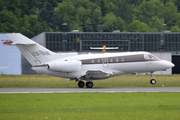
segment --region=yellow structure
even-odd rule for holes
[[[106,46],[104,44],[102,53],[106,53]]]

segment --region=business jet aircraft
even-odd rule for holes
[[[88,88],[92,88],[93,86],[93,80],[98,80],[121,75],[135,73],[146,73],[150,72],[152,77],[150,81],[151,85],[156,83],[156,81],[153,77],[152,73],[155,71],[159,71],[168,69],[173,67],[175,65],[165,60],[162,60],[158,58],[152,54],[148,52],[136,52],[116,53],[112,53],[92,54],[88,54],[64,56],[63,54],[58,54],[51,51],[42,46],[26,37],[19,33],[14,33],[16,34],[7,34],[7,35],[12,41],[11,45],[16,45],[19,49],[21,52],[30,63],[32,65],[32,69],[40,73],[65,78],[70,78],[70,80],[73,80],[78,81],[78,87],[83,88],[85,83],[81,80],[86,80],[86,87]]]

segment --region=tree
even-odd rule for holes
[[[180,28],[178,26],[175,26],[171,27],[171,32],[180,32]]]
[[[92,12],[91,9],[85,9],[84,7],[80,7],[77,9],[76,16],[76,20],[79,25],[82,26],[84,32],[92,31],[92,28],[91,15]]]
[[[41,12],[39,14],[41,21],[45,21],[50,24],[48,25],[53,28],[54,28],[54,21],[53,21],[55,16],[55,12],[53,8],[51,3],[47,2],[42,5],[43,6],[40,10]]]
[[[180,12],[180,1],[178,0],[177,1],[176,5],[177,5],[178,12]]]
[[[112,13],[108,13],[110,14],[106,14],[105,18],[104,16],[102,20],[103,25],[102,28],[104,32],[111,32],[118,29],[118,24],[116,16]]]
[[[89,9],[91,5],[90,1],[88,0],[77,0],[74,4],[74,5],[76,8],[83,7],[86,9]]]
[[[53,7],[56,7],[57,5],[57,0],[48,0],[48,2],[52,4]]]
[[[72,23],[70,22],[74,20],[74,16],[75,8],[73,4],[71,3],[73,2],[71,2],[67,0],[68,1],[63,1],[63,2],[58,4],[57,8],[54,10],[56,10],[58,14],[60,19],[59,23],[59,25],[63,25],[61,24],[64,22],[68,23],[66,24]],[[67,32],[70,28],[71,27],[67,25],[68,26],[65,28]],[[63,27],[61,26],[60,29],[62,31],[63,31]]]
[[[141,4],[143,0],[130,0],[130,2],[129,3],[133,5],[138,6]]]
[[[168,2],[173,2],[177,7],[179,11],[180,9],[180,1],[178,0],[159,0],[161,1],[165,4]]]
[[[123,21],[121,17],[117,17],[117,21],[118,27],[117,25],[118,28],[117,29],[121,31],[126,31],[126,26],[124,20]]]
[[[21,18],[25,17],[23,16],[25,15],[29,15],[31,11],[32,13],[32,10],[34,10],[38,8],[41,8],[41,6],[39,6],[40,2],[40,0],[20,0],[21,2],[20,1],[21,14]]]
[[[84,21],[84,17],[86,12],[86,9],[83,7],[79,7],[76,12],[76,16],[75,14],[76,18],[76,21],[80,24],[78,25],[83,25]]]
[[[22,33],[22,34],[27,36],[28,37],[33,37],[35,34],[31,31],[31,27],[32,27],[30,23],[30,19],[28,15],[24,15],[24,18],[21,19],[21,22],[20,33]]]
[[[163,28],[162,23],[163,25],[163,19],[159,19],[157,16],[153,16],[149,21],[148,24],[149,22],[149,27],[152,28],[153,32],[162,32]]]
[[[114,12],[117,17],[121,17],[125,22],[126,24],[130,24],[134,19],[135,21],[134,11],[133,6],[134,5],[130,4],[130,0],[120,0],[115,4],[117,4],[115,10],[114,11],[116,12]]]
[[[19,22],[17,18],[13,13],[12,11],[8,11],[7,9],[8,8],[4,6],[2,11],[0,13],[1,18],[0,21],[0,32],[18,32],[19,28]]]
[[[158,0],[152,0],[148,1],[143,1],[137,9],[138,11],[137,15],[138,14],[137,18],[138,16],[138,20],[139,20],[147,24],[148,24],[149,20],[152,19],[153,16],[157,16],[159,19],[163,19],[164,15],[163,12],[164,8],[164,4]]]
[[[134,21],[130,24],[129,24],[127,28],[129,32],[152,32],[152,29],[148,27],[148,25],[144,23],[139,21],[140,20],[136,20]]]
[[[163,28],[163,21],[168,25],[166,29],[174,29],[180,26],[180,0],[2,0],[0,3],[0,17],[1,15],[0,24],[0,32],[22,32],[25,36],[31,37],[44,31],[70,31],[74,29],[77,29],[81,31],[88,32],[98,31],[98,25],[107,32],[110,32],[114,30],[127,31],[139,31],[137,32],[145,31],[162,32]],[[137,29],[129,25],[135,22],[139,25]],[[64,30],[62,23],[64,22],[68,24],[67,25]],[[141,29],[145,27],[148,30]],[[139,22],[135,21],[139,19]]]
[[[80,26],[77,22],[74,21],[69,24],[70,27],[70,31],[74,30],[78,30],[83,32],[83,28],[81,24]]]
[[[93,27],[93,31],[98,31],[98,25],[101,24],[102,17],[102,13],[99,7],[95,9],[92,14],[92,23],[94,26]]]
[[[108,12],[109,11],[109,7],[106,0],[101,0],[101,7],[102,15],[105,16]]]
[[[176,21],[177,12],[177,8],[174,4],[173,2],[168,2],[165,4],[164,11],[164,15],[165,23],[167,23],[167,26],[170,27],[174,25],[175,25]]]
[[[1,0],[0,3],[0,12],[2,10],[3,6],[6,6],[6,8],[8,11],[12,11],[14,15],[15,14],[18,13],[18,8],[20,8],[20,0]]]

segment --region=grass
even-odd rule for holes
[[[65,88],[78,87],[77,84],[77,82],[71,81],[68,79],[61,78],[45,75],[0,75],[0,88],[56,88],[61,87]],[[93,81],[94,85],[94,87],[136,87],[162,87],[163,84],[165,88],[166,87],[180,87],[180,75],[154,75],[154,77],[157,81],[158,82],[154,85],[151,85],[149,81],[150,81],[151,77],[148,75],[122,75],[124,76],[113,77],[105,80]]]
[[[76,119],[81,120],[97,120],[101,119],[106,120],[143,120],[141,119],[150,120],[180,120],[180,92],[151,92],[123,93],[91,93],[87,92],[85,93],[46,93],[14,94],[0,94],[0,120],[13,120],[11,119],[21,120],[72,120]],[[151,85],[148,81],[152,78],[148,75],[126,75],[124,76],[114,77],[106,80],[98,81],[94,81],[94,87],[160,87],[163,85],[166,87],[180,87],[180,81],[179,79],[180,75],[155,75],[154,77],[157,81],[156,85]],[[66,79],[43,75],[0,75],[0,88],[7,88],[42,87],[49,87],[53,88],[62,87],[78,87],[76,82]]]
[[[141,119],[148,120],[180,120],[180,92],[153,92],[149,93],[145,92],[129,93],[86,93],[46,93],[16,94],[0,94],[0,120],[13,120],[11,119],[19,120],[43,120],[47,119],[52,120],[112,120],[143,120]]]

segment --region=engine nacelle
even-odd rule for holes
[[[48,69],[53,71],[66,72],[76,72],[80,71],[82,66],[82,62],[80,61],[51,61],[53,62],[49,62],[48,65]]]

